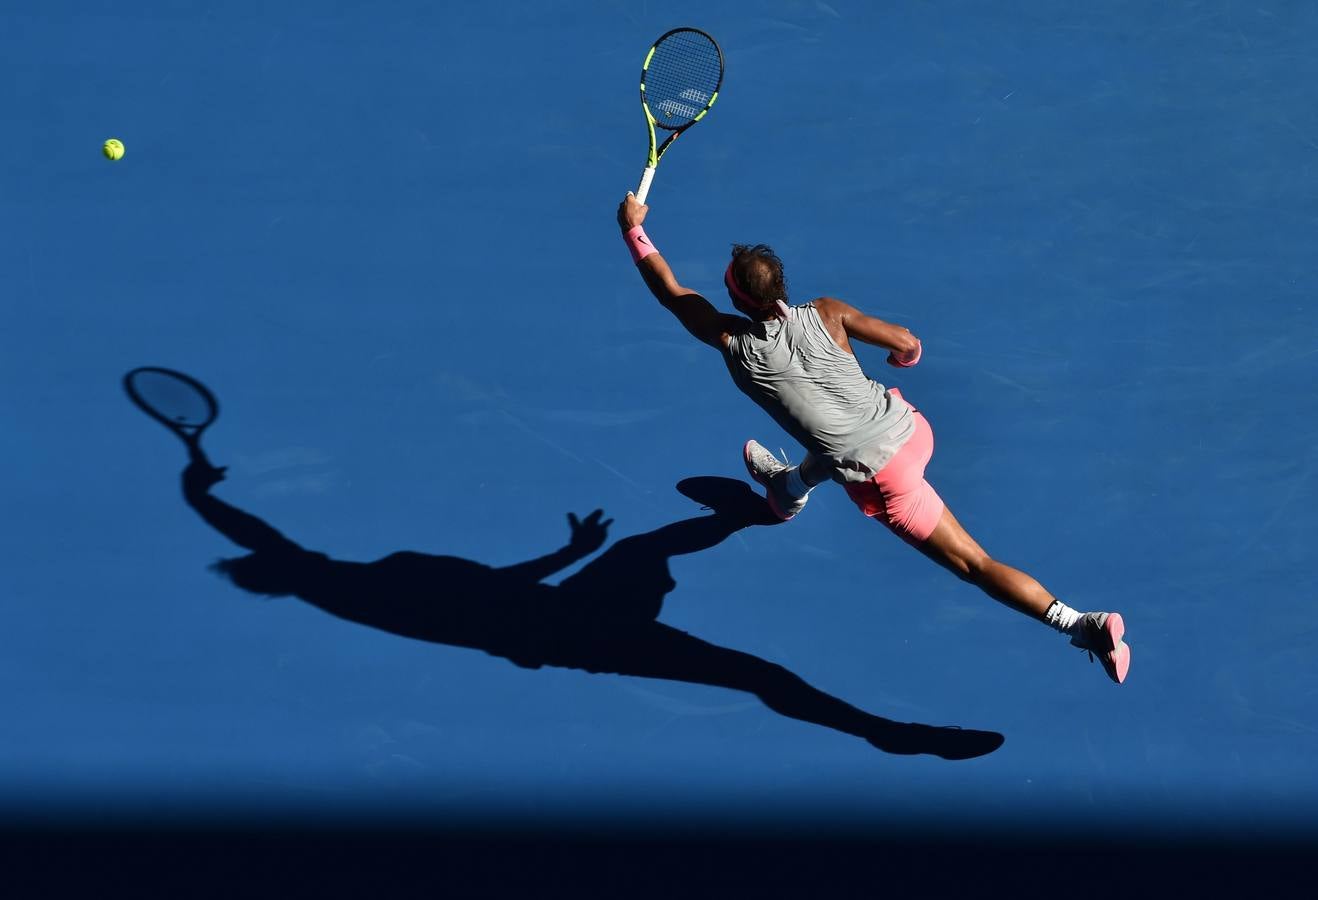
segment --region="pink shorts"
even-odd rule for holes
[[[915,432],[892,459],[867,482],[845,484],[847,493],[865,515],[878,519],[900,536],[916,543],[922,543],[931,535],[940,520],[945,504],[924,477],[925,468],[932,456],[934,445],[932,429],[923,415],[914,410]]]

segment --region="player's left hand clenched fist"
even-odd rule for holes
[[[922,355],[922,345],[920,341],[916,339],[914,348],[901,353],[894,351],[890,353],[887,360],[890,365],[901,368],[907,368],[915,366],[920,360]]]

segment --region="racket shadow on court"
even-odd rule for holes
[[[710,549],[741,529],[776,524],[763,500],[744,482],[718,477],[688,478],[678,484],[678,491],[705,506],[706,513],[621,539],[556,586],[543,580],[594,553],[606,544],[609,524],[599,509],[581,519],[568,515],[569,535],[563,546],[533,560],[498,568],[460,557],[402,550],[372,562],[338,560],[298,545],[263,520],[216,497],[211,489],[226,476],[210,463],[197,440],[188,440],[189,462],[182,475],[184,499],[204,520],[247,554],[218,561],[213,567],[243,590],[269,597],[294,597],[341,619],[413,639],[480,650],[529,669],[551,666],[710,685],[748,692],[777,713],[862,738],[878,749],[897,754],[932,754],[948,759],[967,759],[994,752],[1004,741],[994,732],[896,722],[866,712],[813,687],[786,668],[747,653],[716,645],[657,621],[665,596],[676,587],[668,563],[672,557]]]

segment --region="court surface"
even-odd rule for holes
[[[585,822],[866,829],[1076,828],[1239,837],[1310,832],[1318,811],[1315,569],[1318,343],[1312,258],[1318,219],[1318,7],[1289,2],[869,2],[369,4],[19,1],[0,12],[7,126],[1,148],[4,420],[0,804],[12,817],[279,815],[526,823]],[[785,260],[794,302],[829,293],[911,328],[924,340],[924,362],[901,373],[862,350],[870,375],[899,387],[932,421],[938,446],[928,477],[989,553],[1030,571],[1073,607],[1123,612],[1134,666],[1119,688],[1062,637],[987,600],[858,515],[841,490],[826,484],[794,523],[727,529],[676,485],[689,478],[746,480],[738,453],[749,436],[799,459],[802,451],[732,388],[717,354],[691,340],[645,291],[618,236],[614,210],[645,161],[635,79],[648,42],[679,23],[704,27],[723,42],[728,72],[718,105],[661,163],[646,229],[683,280],[728,308],[719,280],[731,242],[770,242]],[[514,610],[502,635],[560,656],[536,669],[468,645],[408,639],[235,587],[207,567],[242,552],[205,524],[181,497],[182,445],[126,402],[118,379],[139,364],[183,369],[217,392],[223,411],[204,444],[229,477],[214,494],[332,560],[369,562],[405,550],[446,558],[368,590],[432,596],[437,618]],[[1002,749],[970,762],[888,754],[833,726],[794,719],[722,681],[774,689],[783,673],[813,685],[811,711],[837,700],[884,719],[999,731]],[[612,518],[603,563],[577,562],[545,583],[582,571],[592,614],[555,622],[563,590],[509,594],[490,570],[552,554],[569,541],[567,512]],[[561,646],[613,615],[656,615],[666,637],[633,657],[613,646],[600,673]],[[98,152],[112,135],[128,148],[118,164]],[[744,489],[705,479],[719,497]]]

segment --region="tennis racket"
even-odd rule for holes
[[[124,388],[132,402],[148,415],[165,426],[183,441],[192,460],[205,460],[200,447],[201,434],[217,419],[219,408],[214,395],[196,379],[176,371],[155,367],[143,367],[132,370],[123,377]]]
[[[640,82],[640,94],[649,134],[649,147],[646,166],[635,194],[639,202],[645,202],[659,161],[676,138],[705,116],[716,100],[723,79],[724,63],[721,48],[710,35],[697,29],[684,27],[671,30],[660,37],[650,49],[643,64]],[[658,144],[659,131],[669,132],[662,144]]]

